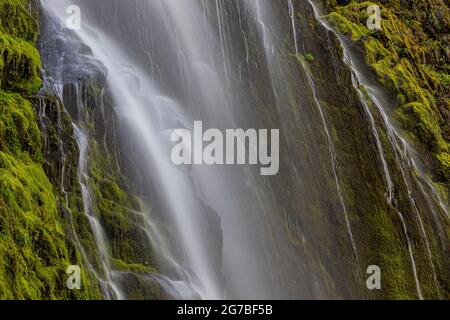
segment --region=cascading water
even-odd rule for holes
[[[93,196],[89,186],[88,177],[88,139],[83,129],[74,123],[73,126],[75,138],[79,149],[78,172],[78,182],[81,188],[81,193],[83,205],[83,210],[88,220],[94,235],[101,265],[100,270],[95,270],[91,264],[87,261],[91,270],[100,284],[105,298],[112,299],[123,299],[124,297],[113,279],[113,272],[111,268],[111,261],[109,255],[109,251],[104,231],[98,219],[93,213]],[[57,63],[54,62],[54,57],[59,54],[55,47],[46,43],[46,49],[43,53],[43,59],[48,68],[49,76],[45,78],[43,92],[51,92],[62,101],[64,100],[63,95],[63,88],[65,84],[70,83],[74,85],[76,110],[80,125],[84,125],[85,112],[79,90],[79,84],[76,78],[84,72],[88,75],[89,63],[96,63],[88,58],[84,62],[80,59],[68,64],[62,59],[56,59]],[[80,47],[78,40],[71,36],[63,33],[64,27],[60,22],[49,19],[43,29],[44,37],[47,33],[53,35],[55,39],[64,40],[66,47],[58,49],[67,50],[78,50]],[[58,107],[57,114],[57,126],[59,134],[59,151],[61,155],[61,180],[60,184],[66,201],[66,207],[69,207],[68,201],[68,195],[65,189],[65,168],[66,160],[65,149],[61,135],[62,128],[61,111]],[[86,252],[76,234],[75,229],[72,224],[72,231],[73,235],[76,239],[76,243],[86,260]],[[41,125],[45,133],[45,123],[46,119],[45,108],[45,104],[40,113]],[[68,73],[67,70],[75,67],[77,71],[72,70]],[[66,79],[69,73],[70,80]],[[51,64],[47,63],[52,60]]]
[[[103,114],[103,126],[114,126],[121,155],[121,174],[128,177],[129,188],[140,201],[139,209],[129,209],[154,251],[159,272],[146,272],[143,280],[158,282],[166,297],[178,299],[219,299],[224,298],[249,299],[351,297],[367,295],[351,287],[364,270],[361,220],[355,217],[355,204],[350,200],[348,181],[342,163],[338,136],[320,88],[324,85],[315,79],[304,56],[307,45],[297,12],[300,1],[288,0],[281,3],[261,0],[230,1],[182,0],[139,0],[123,1],[81,0],[42,0],[49,29],[42,34],[41,42],[55,44],[53,55],[43,53],[44,66],[52,78],[46,83],[63,102],[70,91],[75,91],[74,131],[80,153],[78,175],[84,209],[94,235],[100,264],[92,263],[80,241],[76,241],[101,286],[104,298],[127,299],[131,296],[127,289],[127,276],[135,271],[117,271],[111,253],[111,244],[101,220],[93,213],[96,199],[89,179],[89,121],[80,84],[86,75],[99,75],[106,84],[99,96],[110,94],[119,124],[109,124]],[[418,297],[423,298],[420,269],[417,263],[418,245],[423,245],[438,294],[439,290],[430,237],[423,215],[423,206],[413,198],[418,193],[424,198],[439,230],[444,230],[438,215],[448,213],[432,184],[418,167],[409,146],[390,122],[383,106],[387,105],[378,89],[367,80],[346,47],[344,39],[339,38],[346,52],[345,63],[352,72],[353,85],[365,113],[379,163],[377,170],[384,178],[387,205],[397,214],[405,241]],[[276,127],[281,129],[281,161],[279,177],[262,177],[252,166],[202,166],[177,167],[170,161],[171,147],[170,134],[174,128],[192,129],[196,120],[202,120],[204,128]],[[81,29],[72,31],[65,27],[66,9],[73,1],[82,9]],[[417,246],[411,236],[411,221],[415,221],[421,237]],[[304,1],[304,6],[312,4],[317,20],[321,21],[317,8],[312,1]],[[411,212],[404,211],[403,192]],[[60,184],[64,187],[64,159]],[[330,279],[344,271],[342,279]],[[386,156],[389,150],[395,155],[394,160]],[[40,118],[45,118],[45,108],[41,109]],[[445,242],[445,235],[440,231],[441,241]],[[107,150],[106,135],[102,138]],[[338,73],[337,61],[332,61]]]
[[[99,221],[92,214],[92,191],[89,189],[87,179],[87,158],[86,154],[88,146],[86,136],[80,128],[74,126],[75,134],[80,151],[79,170],[79,180],[82,190],[82,195],[84,207],[84,211],[88,218],[96,240],[100,255],[100,259],[102,263],[102,268],[105,275],[105,279],[99,279],[107,298],[112,299],[123,299],[124,297],[117,285],[112,278],[114,276],[111,267],[107,243],[104,231]]]
[[[184,256],[183,260],[171,258],[178,265],[184,268],[184,274],[193,291],[203,298],[238,297],[253,296],[263,298],[273,297],[274,292],[282,292],[277,283],[276,276],[271,274],[270,257],[267,253],[271,241],[261,236],[269,225],[264,213],[270,208],[261,189],[253,191],[239,181],[245,180],[250,187],[258,184],[249,168],[238,169],[193,167],[190,172],[179,170],[170,163],[170,141],[165,133],[167,129],[179,126],[187,128],[192,127],[193,120],[201,118],[208,126],[230,128],[239,126],[233,118],[234,111],[224,91],[227,76],[220,70],[216,70],[208,53],[204,32],[200,23],[203,19],[197,2],[161,1],[149,1],[148,6],[161,14],[161,23],[170,33],[174,27],[177,36],[169,41],[176,48],[180,71],[183,76],[183,90],[190,91],[194,99],[184,101],[184,108],[173,98],[167,96],[153,79],[141,71],[139,66],[131,64],[132,58],[128,56],[110,36],[84,22],[83,28],[77,34],[83,42],[92,49],[94,57],[103,63],[108,71],[109,85],[117,104],[117,111],[123,118],[130,133],[139,143],[142,155],[147,161],[142,163],[142,169],[150,173],[149,179],[157,179],[160,188],[157,192],[167,211],[169,220],[176,230]],[[222,243],[221,233],[211,234],[211,228],[223,231],[223,267],[215,267],[221,264],[220,247],[214,248],[220,252],[211,253],[205,243],[210,241]],[[46,5],[63,18],[68,3],[47,1]],[[224,290],[222,283],[222,268],[227,282]],[[255,232],[247,232],[252,224]],[[226,54],[224,48],[219,45],[222,54]],[[103,247],[103,240],[98,244]],[[188,115],[186,108],[192,113]]]

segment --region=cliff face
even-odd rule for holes
[[[361,293],[369,296],[387,298],[440,298],[449,296],[449,276],[446,259],[449,241],[449,226],[447,214],[438,201],[431,199],[434,192],[430,191],[418,171],[423,171],[433,179],[435,187],[446,197],[449,193],[445,161],[448,149],[448,91],[448,6],[441,1],[322,1],[323,6],[317,1],[325,22],[341,36],[338,43],[333,33],[323,34],[323,25],[302,14],[298,16],[308,37],[322,39],[317,41],[309,39],[303,54],[311,53],[316,58],[308,64],[317,80],[318,91],[327,106],[330,122],[337,132],[335,138],[341,175],[344,182],[345,196],[360,253],[360,274],[356,278],[364,277],[365,267],[371,264],[380,266],[384,275],[383,290],[368,293],[363,286]],[[374,4],[380,5],[382,14],[382,31],[369,31],[366,24],[368,18],[367,7]],[[402,156],[410,151],[398,144],[399,133],[393,134],[393,125],[404,130],[398,130],[419,152],[408,157],[418,157],[425,165],[419,169],[414,163]],[[344,58],[368,78],[366,87],[353,81],[361,75],[349,73],[349,67],[342,64]],[[386,194],[389,179],[394,186],[392,195]],[[382,112],[374,96],[373,91],[382,99]],[[388,168],[383,177],[383,166]],[[308,12],[307,7],[299,12]],[[366,89],[372,89],[369,95]]]

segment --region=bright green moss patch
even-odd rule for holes
[[[306,61],[311,62],[313,62],[315,59],[313,54],[309,53],[308,53],[304,55],[306,56],[305,57]]]
[[[89,286],[89,280],[84,272],[82,260],[75,246],[67,239],[65,225],[58,206],[57,195],[43,169],[42,140],[36,121],[36,116],[29,102],[17,93],[7,93],[0,90],[0,284],[0,299],[64,299],[96,297],[96,293]],[[68,289],[66,285],[67,276],[65,270],[70,265],[79,265],[82,269],[82,290],[73,291]]]
[[[39,54],[33,43],[27,41],[19,38],[14,38],[7,34],[0,32],[0,88],[3,89],[21,92],[30,95],[36,92],[41,87],[42,83],[40,75],[41,63]]]
[[[40,57],[38,51],[35,47],[35,43],[38,35],[38,26],[35,20],[28,12],[28,1],[24,0],[2,0],[0,4],[0,89],[16,91],[30,95],[34,93],[40,88],[42,83],[40,75],[41,65]]]
[[[0,299],[37,299],[46,298],[53,299],[71,296],[65,282],[66,277],[65,270],[69,265],[78,263],[80,261],[70,261],[61,219],[58,213],[56,199],[49,181],[40,165],[32,162],[26,163],[20,161],[4,152],[0,152],[0,294]]]
[[[326,16],[327,21],[338,28],[342,33],[350,35],[352,40],[357,41],[361,39],[361,37],[366,36],[368,33],[367,29],[362,25],[352,22],[339,13],[333,12]]]
[[[42,161],[42,156],[41,152],[42,142],[41,134],[38,127],[35,113],[30,103],[18,94],[12,93],[7,93],[0,91],[0,151],[8,152],[19,158],[27,158],[31,156],[34,161]]]
[[[417,102],[402,105],[398,111],[399,117],[400,117],[408,130],[413,133],[417,137],[421,137],[421,141],[427,144],[432,151],[439,152],[447,149],[447,147],[443,140],[440,129],[438,120],[428,106]]]
[[[442,153],[440,153],[437,157],[438,162],[439,160],[439,164],[441,169],[441,173],[446,179],[450,180],[450,154],[445,152]]]

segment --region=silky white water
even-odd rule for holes
[[[194,166],[188,171],[175,167],[170,160],[170,129],[178,127],[191,128],[194,120],[201,119],[209,126],[228,128],[238,127],[238,123],[233,119],[234,109],[226,95],[227,79],[226,71],[216,70],[208,49],[211,43],[207,41],[203,17],[197,1],[167,1],[148,1],[148,7],[161,13],[161,22],[165,29],[175,31],[176,37],[166,40],[179,50],[177,54],[183,85],[188,84],[187,90],[194,90],[196,104],[177,100],[164,94],[155,81],[138,66],[133,64],[133,60],[125,51],[123,47],[108,35],[92,26],[88,20],[83,20],[83,27],[75,33],[92,51],[95,58],[102,62],[108,73],[108,82],[117,106],[117,111],[135,140],[139,142],[141,154],[144,158],[141,165],[149,174],[149,178],[158,180],[160,201],[164,203],[169,219],[175,228],[184,254],[183,260],[176,258],[169,248],[165,248],[164,259],[173,260],[172,265],[182,266],[191,290],[202,298],[213,299],[228,297],[273,297],[278,281],[270,281],[272,268],[269,254],[271,237],[261,237],[267,225],[266,216],[269,209],[263,190],[258,187],[260,178],[255,176],[251,169],[244,167],[233,168]],[[223,240],[223,268],[217,269],[205,244],[210,240],[207,221],[210,214],[219,216],[219,226],[223,233],[214,235]],[[65,9],[70,3],[63,1],[44,1],[44,5],[61,18],[65,18]],[[154,238],[158,231],[147,226],[149,234]],[[221,54],[225,54],[225,48],[219,44]],[[98,236],[100,246],[104,246],[102,237]],[[204,211],[206,206],[211,208],[214,213]],[[219,37],[216,43],[225,41]],[[222,284],[222,278],[226,278],[226,283]],[[97,235],[102,233],[94,230]],[[255,229],[249,233],[249,228]]]

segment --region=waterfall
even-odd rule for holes
[[[445,203],[424,171],[412,147],[392,123],[383,92],[369,80],[341,36],[337,37],[344,49],[344,61],[332,61],[336,79],[340,82],[339,68],[345,65],[352,77],[346,81],[351,89],[367,127],[356,132],[369,136],[374,146],[366,146],[362,138],[353,150],[365,150],[376,168],[367,167],[379,181],[381,192],[367,199],[382,199],[371,207],[359,208],[349,182],[353,178],[345,167],[346,152],[331,109],[324,97],[328,88],[313,72],[312,62],[307,61],[308,31],[298,1],[229,0],[225,1],[187,0],[41,0],[45,14],[41,53],[46,71],[46,87],[62,101],[69,101],[73,129],[79,152],[77,180],[81,190],[82,209],[94,237],[94,255],[85,246],[72,221],[70,228],[78,248],[107,299],[130,299],[136,293],[128,287],[132,276],[147,284],[157,283],[164,299],[278,299],[362,297],[368,295],[359,280],[365,271],[369,246],[365,241],[363,209],[387,208],[394,218],[405,259],[418,299],[427,298],[428,286],[423,283],[423,261],[429,266],[436,293],[440,296],[439,271],[433,238],[423,212],[429,209],[443,247],[447,238],[439,215],[448,213]],[[192,165],[177,166],[170,160],[173,129],[186,129],[192,132],[196,121],[202,121],[203,127],[221,130],[240,128],[281,128],[280,175],[273,177],[262,176],[251,165],[217,166]],[[120,180],[135,203],[128,210],[127,221],[139,230],[139,250],[151,250],[153,268],[120,267],[117,262],[114,245],[104,218],[97,211],[96,189],[91,176],[96,161],[90,153],[98,144],[111,154]],[[65,25],[68,15],[66,10],[73,2],[81,8],[81,29],[69,30]],[[85,84],[94,78],[99,84],[98,105],[87,99]],[[61,187],[69,208],[66,189],[67,159],[61,144]],[[304,1],[305,6],[310,4],[320,25],[331,34],[332,30],[322,18],[313,1]],[[46,134],[46,104],[39,109],[40,126]],[[333,50],[330,37],[320,45],[321,50]],[[91,126],[94,122],[103,128],[101,137]],[[372,191],[363,181],[360,190]],[[89,112],[96,107],[98,120]]]
[[[204,26],[205,21],[197,1],[140,1],[140,5],[159,13],[159,27],[175,35],[167,41],[174,49],[181,78],[180,86],[187,97],[169,96],[157,79],[152,79],[124,50],[123,46],[85,17],[83,28],[75,32],[83,43],[91,49],[94,57],[102,63],[108,71],[108,84],[124,126],[140,149],[142,175],[158,186],[158,200],[167,212],[165,218],[173,227],[178,238],[178,249],[171,244],[165,249],[164,258],[183,270],[179,276],[189,283],[193,292],[190,296],[199,296],[206,299],[229,297],[246,297],[251,296],[265,298],[273,297],[274,292],[283,292],[276,279],[268,249],[276,245],[268,243],[273,239],[262,237],[269,226],[268,211],[272,205],[268,204],[263,185],[258,188],[260,178],[248,167],[227,168],[194,166],[189,171],[181,170],[170,163],[170,141],[167,133],[169,129],[178,127],[191,128],[194,120],[201,118],[209,126],[221,128],[240,127],[234,116],[237,106],[233,106],[227,97],[227,65],[223,65],[224,70],[216,69],[212,56],[208,55],[210,45]],[[44,1],[44,6],[63,20],[68,1]],[[220,26],[220,5],[216,9],[219,28],[217,38],[213,40],[221,55],[225,55],[223,31]],[[211,241],[223,245],[223,253],[210,251],[206,243]],[[93,225],[100,249],[105,245],[99,225]],[[154,238],[158,228],[147,228],[148,233]],[[183,251],[182,258],[174,252]],[[222,284],[223,277],[227,281]]]
[[[84,116],[85,112],[78,83],[76,81],[73,83],[75,90],[75,100],[78,117],[80,120],[80,124],[73,123],[74,136],[79,148],[78,171],[77,170],[78,182],[81,188],[81,193],[83,205],[83,212],[88,220],[95,238],[97,248],[99,252],[99,258],[101,265],[100,270],[96,270],[87,258],[86,250],[82,245],[75,230],[73,217],[70,217],[71,221],[71,231],[78,248],[81,252],[91,271],[99,282],[105,298],[110,299],[125,299],[123,295],[114,279],[114,272],[111,266],[111,261],[105,233],[101,224],[98,219],[93,213],[93,197],[88,180],[88,139],[85,133],[81,127],[84,123]],[[63,59],[56,59],[57,63],[51,65],[52,69],[47,71],[52,75],[44,77],[44,84],[43,93],[51,92],[63,102],[63,97],[64,77],[68,67],[64,65]],[[61,155],[61,174],[60,181],[61,191],[65,198],[65,206],[69,211],[69,203],[68,194],[65,188],[65,174],[66,158],[64,142],[62,135],[63,128],[62,123],[61,107],[57,104],[57,121],[56,126],[58,131],[59,151]],[[79,45],[75,38],[63,34],[64,26],[57,21],[48,20],[43,33],[51,33],[56,38],[65,39],[65,50],[76,50]],[[45,43],[48,48],[43,54],[43,61],[53,61],[54,56],[58,54],[56,48]],[[39,115],[40,120],[43,131],[46,132],[45,123],[47,121],[45,112],[46,106],[43,101],[42,109]],[[76,60],[78,70],[88,69],[87,61]],[[76,80],[75,73],[71,75]]]

